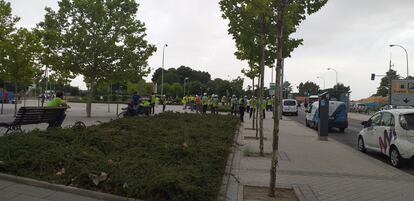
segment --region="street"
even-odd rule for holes
[[[333,139],[358,151],[357,146],[357,139],[359,131],[363,129],[363,127],[361,124],[362,121],[348,118],[348,127],[345,131],[345,133],[341,133],[337,130],[336,129],[330,130],[329,134],[329,138]],[[304,110],[299,110],[298,116],[289,116],[287,117],[302,124],[303,125],[305,125],[305,114]],[[401,170],[412,175],[414,175],[414,160],[412,159],[411,158]],[[373,152],[367,151],[367,155],[371,156],[371,157],[388,164],[388,158],[382,154]]]

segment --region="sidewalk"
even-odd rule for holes
[[[281,122],[280,128],[279,155],[279,163],[277,175],[277,186],[288,186],[297,185],[301,190],[306,200],[332,201],[337,200],[347,201],[352,200],[372,200],[379,201],[383,200],[404,201],[414,200],[414,176],[412,176],[339,143],[331,139],[327,141],[318,141],[316,132],[294,121],[285,118]],[[232,174],[237,178],[241,185],[269,186],[270,157],[247,157],[242,155],[246,149],[258,152],[259,140],[245,140],[244,137],[256,135],[253,130],[242,129],[237,142],[242,145],[235,154],[236,158],[233,162]],[[270,118],[264,120],[265,142],[265,153],[271,152],[273,122]],[[233,195],[232,200],[239,200],[241,192],[236,192],[237,187],[233,187],[228,195]],[[251,120],[243,124],[245,128],[251,127]],[[234,186],[239,185],[234,182]]]

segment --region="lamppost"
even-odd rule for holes
[[[317,76],[317,79],[322,79],[323,81],[323,89],[325,90],[326,89],[325,86],[325,79],[323,77],[319,76]]]
[[[406,54],[406,58],[407,72],[407,80],[409,76],[409,66],[408,57],[408,53],[406,49],[402,46],[397,44],[391,44],[388,46],[392,47],[396,47],[395,46],[402,48],[405,52]]]
[[[336,75],[336,88],[338,85],[338,73],[336,69],[332,68],[327,68],[327,70],[331,70],[335,71]]]
[[[183,86],[184,90],[184,96],[186,96],[186,89],[185,91],[186,87],[185,89],[186,85],[186,81],[190,78],[186,77],[185,76],[184,83],[184,88]]]
[[[161,80],[162,78],[161,83],[161,98],[163,95],[163,89],[164,75],[163,77],[164,72],[164,68],[165,54],[165,48],[168,47],[168,44],[164,44],[163,48],[162,63],[162,71]]]

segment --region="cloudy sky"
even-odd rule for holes
[[[286,79],[295,85],[309,80],[318,83],[323,89],[323,81],[315,77],[320,76],[326,80],[326,87],[332,87],[335,83],[335,71],[327,71],[328,67],[335,68],[338,72],[338,81],[351,86],[352,94],[352,99],[364,98],[375,92],[380,80],[370,81],[370,73],[384,74],[388,67],[391,56],[395,68],[400,75],[406,76],[407,72],[406,67],[405,52],[399,47],[389,48],[388,45],[393,43],[402,45],[408,50],[410,63],[410,74],[414,75],[414,6],[414,0],[329,0],[328,4],[316,14],[309,16],[299,29],[295,37],[304,38],[304,45],[298,48],[285,63]],[[166,50],[166,68],[186,65],[198,70],[209,71],[213,78],[233,79],[241,75],[240,69],[247,67],[246,63],[236,59],[234,55],[235,47],[231,37],[227,33],[227,22],[222,19],[217,0],[139,0],[140,7],[138,13],[138,18],[146,23],[148,37],[148,41],[158,47],[158,51],[148,60],[151,68],[161,67],[162,55],[162,47],[166,42],[169,46]],[[6,0],[12,3],[13,12],[21,18],[19,26],[30,28],[43,19],[45,5],[57,9],[57,0]],[[84,87],[84,83],[80,77],[72,83]],[[266,70],[266,83],[270,82],[270,71]],[[247,80],[246,86],[251,82]]]

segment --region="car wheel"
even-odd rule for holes
[[[345,129],[346,128],[339,128],[340,133],[344,133]]]
[[[359,137],[358,140],[358,150],[364,153],[366,152],[366,149],[363,138],[361,137]]]
[[[393,167],[400,168],[403,166],[403,159],[400,154],[397,148],[393,146],[392,146],[390,150],[390,155],[389,160],[390,158],[390,163]]]
[[[296,111],[295,116],[298,116],[298,112],[297,113]]]

